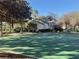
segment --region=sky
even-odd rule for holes
[[[45,16],[51,13],[51,12],[57,14],[59,16],[61,16],[66,13],[70,12],[79,11],[79,0],[28,0],[28,2],[29,2],[31,7],[36,10],[38,10],[39,14],[39,15],[44,16]]]

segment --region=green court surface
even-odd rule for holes
[[[77,33],[74,34],[70,33],[41,33],[39,34],[24,35],[16,36],[5,37],[1,37],[0,40],[0,51],[3,52],[8,52],[20,54],[28,55],[34,57],[36,57],[40,59],[79,59],[79,34]]]

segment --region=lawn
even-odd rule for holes
[[[79,34],[78,33],[74,34],[70,33],[71,34],[67,33],[66,34],[62,33],[44,33],[42,34],[41,32],[40,34],[36,34],[26,35],[15,36],[3,37],[0,38],[0,51],[3,52],[10,52],[14,53],[27,55],[35,57],[38,57],[40,59],[79,59]]]

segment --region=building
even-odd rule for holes
[[[55,24],[56,24],[55,21],[56,20],[50,20],[44,16],[38,16],[37,18],[32,20],[28,21],[28,23],[31,22],[35,23],[36,25],[37,23],[37,30],[46,29],[53,29]]]

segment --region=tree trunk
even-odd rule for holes
[[[0,25],[1,25],[0,28],[1,28],[0,31],[1,29],[0,36],[3,36],[2,27],[2,20],[1,18]]]
[[[12,28],[14,28],[14,24],[12,19]]]
[[[74,28],[74,32],[76,27],[77,26],[74,26],[73,30]]]
[[[10,34],[12,32],[14,27],[13,21],[14,20],[10,19],[11,20],[9,26],[10,24]]]
[[[10,25],[10,29],[9,33],[11,33],[11,24],[8,25]]]
[[[12,33],[14,29],[14,24],[12,19],[11,23]]]
[[[66,28],[66,31],[68,29],[67,26],[67,24],[65,24]]]
[[[21,20],[20,23],[21,28],[20,33],[23,34],[23,25]]]

